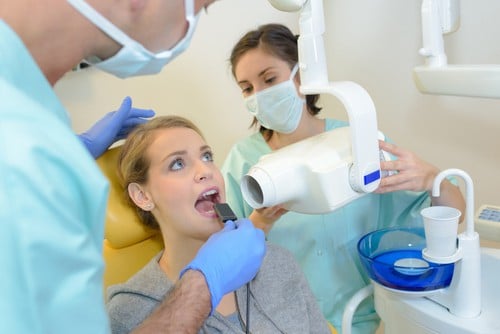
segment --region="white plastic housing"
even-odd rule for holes
[[[335,82],[331,82],[327,85],[311,86],[301,85],[300,89],[303,94],[321,94],[326,93],[335,96],[344,106],[349,117],[349,122],[351,130],[351,143],[352,165],[349,176],[350,178],[349,182],[354,191],[361,192],[372,192],[378,187],[380,180],[380,159],[378,143],[379,132],[377,128],[377,121],[375,107],[371,98],[365,89],[356,83],[348,81],[339,81]]]
[[[465,219],[466,227],[465,231],[459,234],[458,241],[458,247],[462,254],[460,261],[456,262],[452,280],[450,286],[439,293],[431,297],[431,299],[447,307],[451,313],[460,317],[469,318],[477,317],[481,312],[481,271],[480,248],[479,235],[474,229],[474,193],[473,182],[471,178],[465,171],[458,169],[447,169],[439,173],[434,180],[432,194],[435,198],[440,195],[440,184],[446,177],[453,176],[461,177],[465,183],[466,201],[466,206]]]
[[[288,12],[292,12],[299,11],[302,7],[308,0],[268,0],[271,5],[277,9],[283,11]]]
[[[446,65],[441,67],[419,66],[414,68],[413,73],[415,83],[420,92],[430,94],[476,97],[491,98],[500,98],[500,65]]]
[[[353,190],[349,182],[349,175],[352,162],[351,147],[351,132],[349,127],[343,127],[317,135],[288,146],[262,157],[256,165],[251,168],[241,181],[241,188],[244,199],[254,208],[268,207],[280,204],[288,210],[302,213],[315,214],[330,212],[363,195]]]
[[[458,0],[423,0],[421,8],[423,46],[418,52],[425,57],[425,65],[413,68],[413,77],[416,85],[420,92],[427,94],[446,95],[489,98],[500,98],[500,64],[488,64],[472,65],[464,64],[452,65],[448,64],[444,45],[443,34],[452,33],[458,29],[460,22],[460,8]]]
[[[499,333],[500,327],[499,311],[500,307],[500,290],[497,285],[500,278],[500,249],[486,248],[480,248],[480,261],[483,265],[479,268],[469,268],[473,270],[478,270],[481,278],[481,288],[476,290],[471,289],[471,293],[477,294],[482,301],[481,313],[474,317],[459,316],[434,301],[434,294],[427,298],[410,295],[405,295],[391,291],[374,282],[374,291],[375,309],[384,323],[384,334],[430,334],[441,333],[446,334]],[[342,329],[344,334],[344,326]]]

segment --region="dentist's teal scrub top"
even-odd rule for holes
[[[361,266],[356,248],[358,240],[365,234],[376,229],[393,226],[423,226],[419,213],[422,208],[430,205],[430,198],[426,192],[416,192],[400,191],[387,194],[368,194],[331,213],[312,215],[289,212],[282,216],[274,225],[268,235],[268,240],[289,249],[294,255],[304,271],[313,292],[325,317],[341,333],[342,314],[349,299],[360,289],[369,283],[369,279]],[[224,163],[222,170],[226,183],[226,199],[238,217],[248,217],[253,210],[243,199],[240,189],[240,179],[255,164],[262,155],[272,152],[260,133],[255,133],[234,145]],[[369,297],[358,309],[353,319],[353,333],[374,333],[379,324],[379,320],[374,310],[373,299]],[[348,125],[344,122],[331,119],[325,119],[325,131]]]
[[[72,131],[67,114],[47,81],[19,38],[4,22],[0,20],[0,259],[0,316],[0,333],[80,333],[84,334],[109,333],[109,326],[104,306],[103,289],[103,261],[102,257],[103,225],[109,185],[90,155]]]

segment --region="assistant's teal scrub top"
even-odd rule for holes
[[[356,248],[358,240],[365,234],[374,230],[391,226],[422,226],[419,210],[430,205],[430,198],[426,192],[400,191],[386,194],[368,194],[328,214],[311,215],[288,212],[275,223],[268,235],[268,241],[281,245],[292,252],[302,268],[324,315],[340,333],[343,312],[348,301],[357,291],[369,283],[369,279],[361,266]],[[272,152],[260,133],[256,133],[234,144],[224,163],[222,170],[226,183],[226,199],[238,217],[248,217],[253,210],[243,199],[240,189],[240,178],[246,174],[252,165],[256,164],[262,155]],[[371,298],[362,303],[353,318],[353,333],[374,333],[378,326],[379,320],[374,310],[373,299]],[[348,125],[346,122],[330,119],[325,119],[325,131]]]
[[[4,22],[0,20],[0,266],[0,288],[0,312],[1,318],[0,333],[80,333],[84,334],[109,333],[109,326],[104,306],[102,245],[104,229],[103,224],[109,186],[90,155],[73,132],[66,112],[38,67],[19,38]]]

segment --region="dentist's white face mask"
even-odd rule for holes
[[[160,72],[163,67],[186,49],[189,45],[197,23],[199,15],[194,16],[194,0],[185,0],[186,19],[189,25],[186,35],[174,46],[169,50],[160,52],[155,54],[147,50],[143,45],[132,39],[92,7],[83,0],[67,0],[72,6],[115,41],[123,46],[115,55],[103,61],[95,57],[92,59],[86,59],[87,62],[102,70],[115,75],[121,78],[140,75],[153,74]]]
[[[250,113],[255,116],[262,126],[281,133],[290,133],[296,130],[299,124],[302,115],[303,107],[305,101],[299,96],[293,79],[298,69],[298,64],[294,66],[289,80],[280,83],[256,93],[244,99],[245,106]]]

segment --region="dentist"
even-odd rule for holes
[[[52,89],[57,81],[83,59],[103,70],[122,78],[137,75],[158,73],[165,65],[186,49],[195,29],[199,10],[212,4],[213,0],[54,0],[0,0],[0,202],[0,285],[4,287],[0,300],[3,333],[109,333],[109,325],[104,306],[102,245],[108,184],[82,143],[72,131],[67,113]],[[212,290],[224,294],[237,289],[255,276],[265,253],[264,234],[253,227],[249,220],[243,219],[237,228],[232,224],[210,238],[187,268],[173,290],[150,318],[145,321],[138,332],[196,332],[218,300],[213,297]]]

